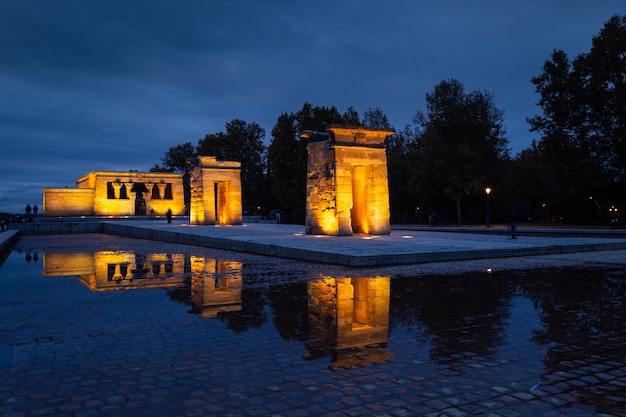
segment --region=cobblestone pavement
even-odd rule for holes
[[[314,264],[203,248],[95,234],[94,235],[22,236],[0,269],[0,413],[3,417],[26,416],[441,416],[626,416],[626,312],[622,311],[626,285],[626,251],[589,252],[518,258],[504,258],[363,269]],[[183,255],[241,263],[241,308],[237,311],[224,311],[209,319],[188,302],[189,268],[179,286],[123,291],[91,291],[71,274],[42,277],[45,253],[70,254],[96,251]],[[391,277],[387,341],[342,352],[326,332],[311,325],[316,306],[310,303],[311,287],[318,283],[329,286],[345,277],[362,278]]]

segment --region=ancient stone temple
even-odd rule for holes
[[[396,131],[388,129],[372,129],[360,127],[331,126],[324,133],[305,131],[301,136],[308,139],[308,160],[306,194],[306,234],[341,235],[339,236],[358,234],[383,235],[390,234],[389,196],[385,142],[385,138]]]
[[[190,299],[192,308],[191,312],[206,317],[215,317],[218,313],[238,311],[242,310],[242,266],[241,262],[185,254],[151,253],[142,254],[129,251],[104,251],[71,253],[60,251],[45,251],[43,255],[43,276],[59,276],[76,275],[81,283],[93,291],[98,292],[135,288],[185,288],[185,279],[191,272]]]
[[[169,208],[173,215],[185,215],[185,207],[182,174],[165,173],[117,172],[98,172],[90,173],[76,180],[76,188],[47,188],[43,189],[43,216],[118,216],[153,215],[165,215]]]
[[[210,156],[200,156],[190,162],[192,167],[190,181],[191,194],[190,211],[190,224],[201,225],[242,225],[242,217],[241,163],[233,161],[222,161]]]

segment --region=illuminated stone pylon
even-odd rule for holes
[[[355,234],[385,235],[390,233],[389,195],[385,138],[395,133],[393,129],[376,129],[360,127],[331,126],[324,133],[308,131],[302,132],[301,137],[308,139],[308,155],[306,201],[306,234],[317,234],[347,236]]]
[[[242,219],[241,163],[233,161],[222,161],[210,156],[200,156],[190,162],[192,167],[190,181],[191,195],[190,224],[204,225],[242,225]]]

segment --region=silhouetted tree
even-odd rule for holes
[[[303,223],[304,219],[306,199],[306,177],[308,156],[307,151],[307,141],[298,136],[306,130],[325,132],[328,126],[333,124],[346,125],[359,119],[352,108],[342,116],[335,107],[320,107],[305,103],[300,111],[290,114],[284,113],[278,119],[276,124],[272,130],[272,140],[268,150],[268,173],[273,195],[279,208],[284,214],[283,219],[294,222]],[[345,117],[350,118],[347,122]]]
[[[492,185],[498,175],[502,174],[502,162],[508,159],[508,140],[504,137],[503,112],[495,106],[493,95],[483,91],[465,92],[463,84],[454,79],[438,83],[432,92],[426,95],[426,113],[418,111],[414,120],[419,133],[417,141],[416,179],[412,182],[423,189],[433,188],[445,191],[455,201],[457,224],[462,222],[461,202],[464,196],[470,193],[483,192],[485,185]]]
[[[360,125],[370,128],[380,128],[387,129],[391,128],[391,126],[386,115],[381,108],[376,107],[375,109],[370,108],[365,111]]]
[[[387,158],[389,192],[391,223],[412,223],[418,220],[416,214],[419,199],[412,189],[411,180],[413,174],[415,157],[414,148],[414,142],[415,138],[409,126],[406,126],[403,130],[387,137],[385,141]]]
[[[186,143],[169,148],[162,159],[162,165],[155,165],[149,170],[152,172],[174,172],[183,173],[184,204],[186,208],[190,208],[190,165],[186,162],[196,156],[195,147],[189,142],[184,142]]]
[[[594,206],[589,204],[589,197],[601,197],[601,189],[608,189],[613,181],[624,181],[626,170],[626,78],[626,17],[613,16],[605,25],[598,35],[593,38],[591,51],[570,61],[565,52],[557,50],[552,53],[551,59],[545,62],[542,74],[533,78],[532,82],[541,97],[538,103],[544,113],[528,119],[532,130],[541,135],[537,145],[542,159],[551,171],[556,182],[560,205],[566,219],[578,222],[589,222],[596,218]],[[606,195],[607,200],[615,197]]]
[[[241,161],[242,201],[244,213],[256,213],[262,210],[264,201],[265,171],[265,147],[263,143],[266,131],[256,123],[247,123],[239,118],[225,124],[225,131],[207,135],[202,139],[200,139],[196,148],[196,154],[206,156],[213,156],[220,160]]]

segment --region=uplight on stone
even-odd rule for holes
[[[190,224],[207,225],[242,225],[241,163],[233,161],[220,161],[211,156],[200,156],[191,161],[192,167],[190,181],[191,193]]]
[[[349,236],[355,234],[378,235],[390,235],[389,195],[385,143],[385,138],[396,131],[389,129],[372,129],[360,127],[331,126],[324,133],[308,131],[303,132],[301,136],[308,139],[308,153],[306,203],[306,220],[305,233],[310,234],[319,234],[341,236]]]
[[[173,215],[185,215],[184,195],[182,174],[143,172],[108,172],[94,171],[76,180],[76,188],[43,188],[43,216],[125,216],[148,215],[163,215],[170,209]]]

